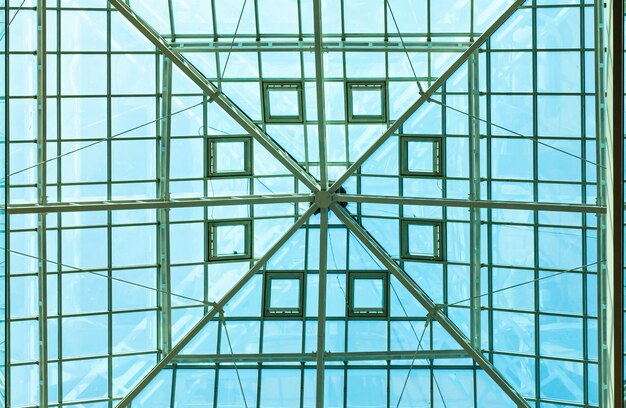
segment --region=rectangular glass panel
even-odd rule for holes
[[[216,241],[215,250],[215,256],[241,255],[246,253],[246,226],[242,224],[240,225],[220,225],[216,226],[215,243]]]
[[[438,255],[438,251],[435,245],[436,235],[436,226],[425,224],[408,224],[408,252],[410,255],[419,256],[433,257]]]
[[[383,113],[382,108],[382,99],[380,87],[353,87],[351,91],[352,93],[352,116],[382,116]]]
[[[272,278],[270,284],[270,309],[300,309],[300,279],[294,279]]]
[[[281,88],[279,89],[269,89],[269,103],[270,115],[273,117],[299,117],[299,109],[298,92],[296,88],[290,89]]]
[[[216,144],[215,155],[215,167],[214,171],[218,173],[227,172],[241,172],[246,170],[245,165],[245,142],[241,141],[236,142],[219,142]]]
[[[424,173],[433,173],[438,172],[438,163],[436,162],[437,146],[435,141],[429,140],[412,140],[407,142],[407,169],[409,172]]]
[[[355,278],[353,282],[354,290],[353,309],[357,310],[362,309],[383,309],[384,305],[383,288],[383,280],[379,278]]]

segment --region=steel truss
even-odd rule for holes
[[[480,300],[471,303],[471,338],[467,337],[380,245],[339,203],[356,203],[414,205],[471,209],[472,240],[472,299],[480,292],[480,209],[504,209],[582,213],[604,215],[608,211],[604,198],[597,205],[482,200],[480,192],[480,125],[470,118],[471,149],[470,154],[472,189],[468,200],[376,196],[338,193],[339,189],[380,147],[390,137],[466,62],[470,60],[470,87],[473,99],[469,114],[478,116],[477,79],[478,50],[512,15],[525,1],[517,0],[483,33],[472,43],[438,43],[441,51],[464,52],[339,178],[330,185],[327,170],[324,102],[323,52],[344,47],[403,51],[424,49],[428,46],[419,42],[372,44],[322,43],[321,22],[321,1],[313,1],[317,23],[313,41],[290,44],[273,43],[263,44],[242,42],[235,44],[234,50],[310,50],[315,52],[317,104],[319,119],[320,181],[313,176],[201,73],[183,57],[186,52],[223,51],[224,44],[170,43],[153,29],[122,0],[108,1],[163,54],[163,83],[161,109],[165,118],[159,124],[159,198],[153,200],[85,202],[48,204],[46,197],[46,166],[39,166],[37,179],[38,199],[36,205],[11,204],[6,207],[7,215],[38,214],[39,259],[46,259],[46,214],[145,209],[157,209],[159,264],[159,334],[160,360],[119,403],[118,407],[127,407],[162,370],[175,363],[179,369],[186,364],[283,362],[316,362],[317,407],[323,407],[324,368],[327,361],[364,361],[423,358],[472,358],[519,407],[530,406],[517,390],[502,376],[482,351],[480,345]],[[181,351],[224,307],[240,290],[318,209],[321,213],[320,234],[319,311],[316,353],[240,355],[181,355]],[[173,345],[171,335],[170,275],[169,266],[169,209],[266,204],[273,203],[311,203],[310,207],[219,301],[211,306],[208,311],[178,343]],[[455,340],[463,350],[424,350],[375,353],[325,353],[325,293],[328,223],[331,210],[346,226],[429,312],[429,319],[435,319]],[[312,191],[308,194],[288,194],[172,199],[169,192],[169,162],[170,140],[168,116],[171,112],[171,74],[173,64],[208,95],[210,103],[216,103],[264,147],[301,182]],[[38,163],[46,159],[45,96],[45,58],[40,58],[45,48],[45,0],[38,0],[39,47],[38,96]],[[46,337],[46,302],[39,301],[40,366],[41,370],[40,406],[47,406]],[[46,299],[46,261],[39,261],[39,300]]]

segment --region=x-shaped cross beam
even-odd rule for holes
[[[326,173],[324,124],[323,115],[319,121],[321,177],[321,183],[304,169],[280,146],[199,71],[183,57],[172,49],[169,44],[122,0],[108,0],[116,9],[186,75],[208,95],[211,101],[217,104],[277,159],[297,178],[309,188],[315,196],[314,203],[293,225],[228,292],[171,350],[119,403],[117,407],[127,407],[162,369],[168,365],[206,324],[218,313],[279,249],[319,208],[322,212],[321,234],[326,234],[329,208],[426,309],[431,317],[437,320],[440,324],[511,399],[518,407],[529,407],[528,403],[481,352],[472,347],[470,340],[465,335],[389,255],[363,227],[357,223],[347,211],[336,203],[334,195],[345,181],[421,106],[426,103],[447,79],[451,77],[481,45],[514,13],[525,0],[516,0],[434,83],[430,88],[420,95],[419,99],[404,112],[341,177],[328,188]],[[323,79],[321,75],[321,35],[319,25],[316,30],[316,62],[318,97],[318,107],[323,113]],[[320,19],[318,1],[315,9],[318,24]],[[325,254],[320,251],[321,258],[325,260]],[[318,374],[318,393],[320,383]],[[319,355],[325,350],[318,350]]]

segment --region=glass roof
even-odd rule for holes
[[[0,386],[6,407],[54,407],[599,407],[603,398],[599,360],[598,276],[605,268],[606,192],[597,185],[604,180],[604,119],[596,120],[605,103],[595,90],[604,83],[598,34],[603,38],[603,7],[589,0],[11,0],[3,3],[3,104],[5,224],[6,338],[0,345],[7,358]]]

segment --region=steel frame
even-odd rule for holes
[[[432,314],[455,338],[465,351],[361,353],[330,353],[324,351],[324,328],[325,314],[320,306],[317,340],[317,352],[286,355],[179,355],[180,351],[222,308],[307,219],[318,208],[314,203],[289,230],[194,327],[176,346],[172,348],[168,319],[171,312],[168,296],[160,296],[161,315],[159,321],[163,358],[117,406],[125,407],[167,364],[223,362],[317,362],[318,408],[323,404],[324,364],[328,361],[342,361],[406,359],[416,356],[439,358],[460,358],[472,356],[477,362],[519,406],[529,406],[514,388],[504,380],[480,350],[480,301],[472,302],[472,334],[468,340],[439,308],[425,294],[384,250],[337,202],[395,204],[470,208],[472,237],[472,294],[480,292],[480,209],[509,209],[597,214],[602,221],[607,210],[605,202],[600,198],[597,206],[530,202],[515,203],[481,200],[479,155],[480,129],[478,121],[470,119],[472,148],[470,153],[472,188],[469,200],[371,196],[348,194],[333,194],[331,209],[346,225]],[[159,239],[159,287],[162,293],[170,293],[168,247],[169,209],[269,203],[313,203],[319,190],[325,190],[328,181],[323,115],[319,121],[320,183],[306,171],[197,70],[179,56],[186,52],[220,50],[220,46],[169,44],[137,16],[122,0],[109,1],[164,54],[162,113],[171,112],[171,95],[167,92],[171,85],[171,66],[172,62],[210,96],[209,102],[216,102],[236,120],[301,181],[311,189],[312,194],[298,194],[218,198],[170,199],[169,194],[169,120],[163,119],[160,124],[159,167],[159,199],[151,200],[48,204],[46,197],[46,166],[38,166],[37,184],[38,198],[36,205],[6,205],[6,214],[38,214],[38,257],[46,260],[46,215],[57,213],[130,209],[158,209]],[[412,114],[432,97],[439,87],[469,58],[470,66],[477,63],[477,50],[493,33],[524,2],[517,0],[492,27],[480,36],[444,74],[328,189],[334,193]],[[38,136],[38,161],[46,160],[45,95],[45,17],[45,0],[38,0]],[[321,27],[316,27],[315,42],[295,45],[236,43],[235,52],[252,48],[313,49],[316,55],[318,109],[323,113],[323,63],[321,55],[325,51],[346,46],[342,43],[321,45]],[[46,302],[42,302],[46,295],[46,262],[40,260],[39,265],[40,373],[40,404],[47,407],[46,360]],[[326,279],[328,209],[322,207],[320,229],[320,279],[319,304],[324,306],[326,294],[321,283]],[[469,75],[470,89],[474,89],[470,102],[470,114],[476,115],[478,107],[477,76]],[[451,44],[442,48],[451,51],[465,50],[466,43]],[[376,50],[369,45],[351,44],[355,50]],[[424,45],[417,43],[409,49],[424,50]],[[600,379],[611,378],[614,373],[601,373]],[[621,205],[624,199],[616,196],[614,205]],[[393,44],[388,47],[380,44],[381,49],[393,49]],[[599,221],[600,234],[605,225]],[[405,51],[396,43],[397,51]],[[599,111],[604,108],[598,101]],[[600,12],[595,19],[602,19]],[[599,165],[598,172],[604,173]]]

